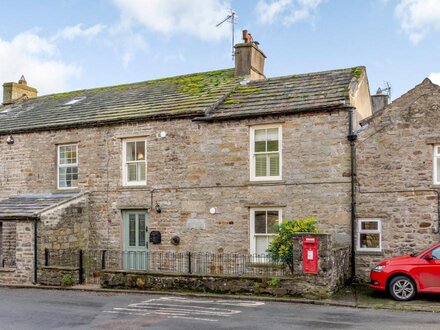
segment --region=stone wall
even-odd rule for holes
[[[359,136],[357,143],[357,179],[358,183],[357,200],[357,218],[377,218],[382,220],[382,251],[373,253],[357,252],[357,273],[361,280],[367,281],[369,272],[378,261],[395,256],[422,250],[431,244],[439,241],[438,226],[438,200],[437,193],[440,189],[439,185],[433,185],[433,144],[440,144],[440,135],[437,130],[440,119],[440,88],[426,79],[424,82],[405,94],[383,110],[378,112],[367,122],[368,126]]]
[[[344,241],[349,241],[350,213],[350,165],[349,148],[346,137],[347,133],[348,114],[346,110],[339,111],[258,118],[210,123],[201,123],[185,119],[120,124],[112,126],[39,132],[14,135],[15,145],[0,144],[0,198],[23,193],[44,193],[56,191],[56,145],[64,143],[79,143],[79,191],[89,191],[88,213],[90,224],[87,248],[122,249],[122,209],[145,209],[150,207],[151,197],[161,205],[162,213],[149,212],[149,229],[162,231],[162,245],[150,245],[150,250],[195,251],[248,253],[249,249],[249,208],[255,206],[278,206],[282,208],[284,219],[314,216],[318,219],[320,230],[334,234]],[[278,123],[282,126],[283,138],[283,180],[278,182],[249,182],[249,125]],[[122,186],[122,146],[123,138],[145,136],[147,140],[147,186],[134,188]],[[176,247],[169,242],[173,235],[181,236],[181,244]],[[209,212],[210,207],[216,207],[218,212],[212,216]],[[167,133],[165,138],[160,137],[161,130]]]
[[[15,223],[16,235],[15,263],[4,268],[0,268],[0,284],[29,284],[33,282],[34,278],[34,244],[33,246],[34,238],[34,223],[29,221],[21,221]]]
[[[5,268],[15,267],[16,255],[15,251],[16,249],[16,223],[12,221],[7,222],[2,222],[1,225],[2,229],[0,238],[1,242],[1,254],[0,267],[7,267]]]
[[[278,296],[300,296],[310,298],[323,298],[328,297],[334,293],[346,283],[349,277],[349,247],[334,247],[332,243],[332,236],[324,234],[307,235],[319,238],[319,253],[318,274],[304,274],[302,268],[302,235],[295,235],[294,240],[294,271],[292,275],[286,276],[252,276],[177,274],[168,274],[155,272],[115,270],[106,270],[101,272],[101,286],[105,288],[118,288],[148,290],[186,290],[208,292],[236,294],[266,294]]]
[[[67,285],[66,282],[67,276],[72,280],[72,285],[76,285],[79,284],[79,268],[75,267],[59,267],[53,266],[49,267],[43,266],[41,270],[41,275],[39,279],[39,284],[44,285],[59,286],[63,286]]]
[[[43,213],[40,217],[40,228],[39,243],[42,250],[46,248],[51,250],[68,249],[87,249],[89,244],[89,217],[88,196],[84,195],[74,200],[56,207]]]

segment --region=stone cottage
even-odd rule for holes
[[[361,122],[363,126],[358,135],[356,155],[357,163],[357,180],[358,188],[356,194],[357,207],[356,254],[358,273],[363,280],[367,279],[368,271],[379,261],[389,257],[421,251],[432,243],[439,241],[440,189],[440,135],[438,131],[440,120],[440,86],[434,84],[426,78],[422,83],[406,93],[389,105]]]
[[[67,248],[106,249],[125,251],[203,251],[221,253],[264,253],[272,237],[271,225],[285,219],[314,216],[318,219],[320,231],[332,234],[338,242],[349,244],[352,216],[352,163],[350,143],[347,138],[360,122],[372,114],[367,76],[364,67],[360,67],[271,78],[264,77],[264,54],[253,41],[236,45],[235,68],[187,75],[125,85],[76,91],[37,97],[35,89],[29,87],[24,79],[4,85],[4,99],[0,111],[0,203],[1,257],[4,269],[0,269],[0,283],[6,282],[17,273],[23,281],[37,280],[44,248],[61,249]],[[151,232],[160,235],[160,244],[148,243]],[[26,263],[19,263],[25,253]]]

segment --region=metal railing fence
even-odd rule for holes
[[[224,275],[245,276],[287,276],[291,273],[287,265],[273,260],[270,256],[262,254],[209,253],[203,252],[169,252],[165,251],[153,252],[102,250],[51,250],[45,249],[44,258],[44,266],[75,267],[79,268],[80,283],[98,283],[101,270],[130,270],[162,273],[185,274]]]

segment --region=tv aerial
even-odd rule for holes
[[[391,84],[387,81],[384,81],[384,87],[378,89],[377,94],[384,94],[388,96],[389,100],[391,100],[391,92],[392,88]]]
[[[238,18],[238,17],[235,12],[231,9],[230,12],[230,14],[223,20],[216,25],[216,27],[218,27],[224,23],[227,22],[231,23],[232,31],[231,30],[232,36],[232,60],[234,60],[235,55],[234,50],[234,46],[235,42],[234,38],[235,32],[235,27],[236,21]]]

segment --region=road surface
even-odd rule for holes
[[[251,297],[247,300],[214,299],[160,295],[107,293],[29,289],[0,288],[0,330],[37,329],[125,329],[189,329],[193,330],[204,329],[268,329],[272,330],[287,329],[440,329],[440,313],[400,312],[386,310],[362,309],[287,303],[254,301]]]

